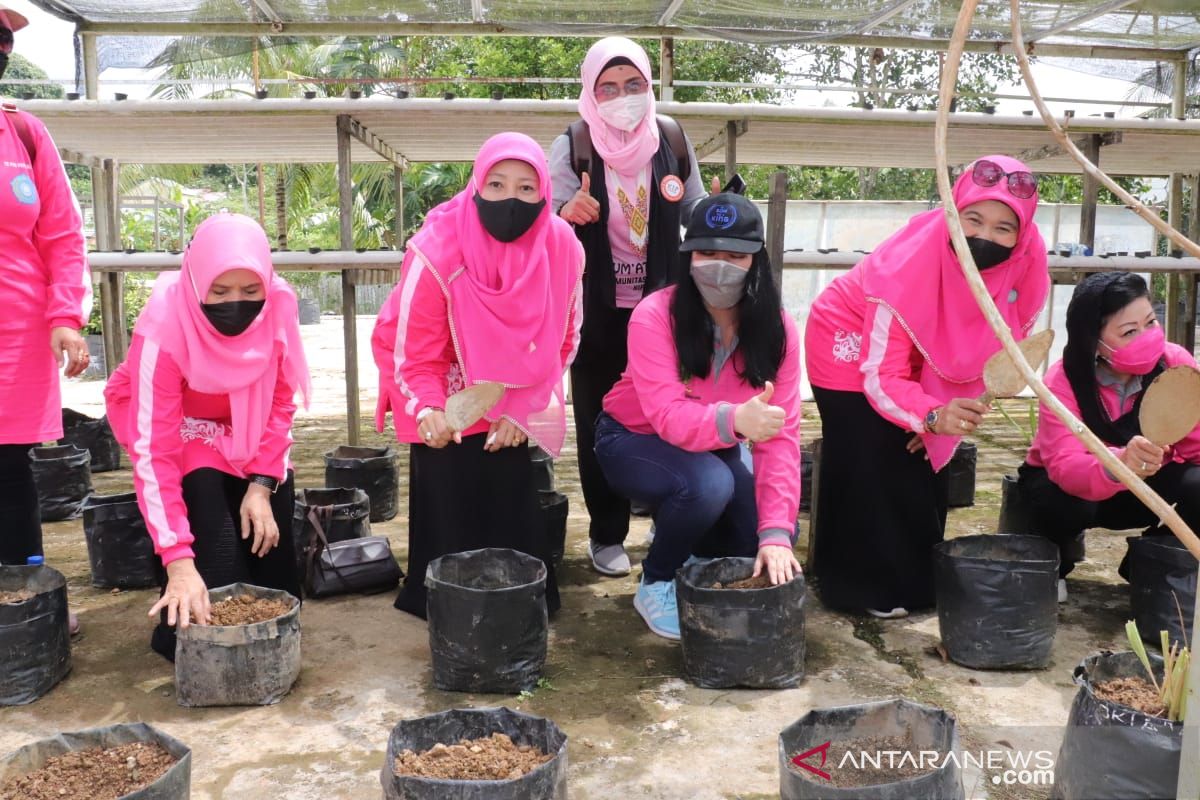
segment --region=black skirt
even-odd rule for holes
[[[546,603],[551,614],[560,607],[557,585],[536,493],[528,446],[508,447],[492,454],[482,449],[487,436],[481,432],[438,450],[418,443],[410,446],[409,517],[409,550],[406,576],[394,606],[424,619],[426,615],[425,572],[430,561],[447,554],[489,547],[513,549],[543,559],[547,568]]]
[[[814,533],[814,576],[822,602],[830,608],[849,610],[905,608],[911,610],[933,607],[935,600],[931,547],[943,540],[947,509],[947,473],[935,474],[923,451],[913,454],[905,449],[912,434],[878,415],[861,392],[836,391],[813,386],[822,424],[817,527]]]

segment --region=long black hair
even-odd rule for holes
[[[744,294],[738,305],[737,351],[741,354],[742,368],[738,374],[755,388],[762,388],[766,382],[775,380],[785,352],[786,336],[782,319],[780,294],[773,277],[769,258],[764,248],[755,253],[747,275]],[[690,273],[691,252],[681,253],[680,276],[671,305],[673,336],[678,356],[681,379],[686,380],[691,377],[707,378],[712,367],[714,339],[714,322]]]
[[[1097,349],[1101,331],[1109,319],[1132,302],[1140,298],[1150,298],[1146,281],[1138,275],[1129,272],[1093,273],[1078,284],[1067,309],[1066,324],[1068,336],[1063,355],[1063,369],[1072,388],[1084,423],[1098,436],[1111,444],[1124,445],[1131,437],[1133,431],[1123,430],[1114,423],[1101,403],[1096,376]]]

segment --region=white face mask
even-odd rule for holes
[[[744,293],[748,270],[730,262],[722,260],[692,261],[690,273],[704,301],[713,308],[720,309],[731,308],[740,301]]]
[[[649,91],[639,94],[624,95],[615,99],[598,104],[598,112],[600,116],[608,125],[626,132],[631,132],[639,125],[646,115],[649,103]]]

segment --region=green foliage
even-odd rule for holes
[[[1185,720],[1188,673],[1190,662],[1190,651],[1186,641],[1170,643],[1168,631],[1160,631],[1160,645],[1164,663],[1162,684],[1160,684],[1148,656],[1136,623],[1130,619],[1126,625],[1127,638],[1131,648],[1142,664],[1151,683],[1156,691],[1170,721],[1179,722]]]
[[[0,96],[13,97],[20,97],[25,93],[32,93],[36,99],[52,99],[64,97],[64,90],[60,85],[51,83],[41,84],[16,84],[5,82],[0,82]],[[4,74],[8,79],[35,80],[45,80],[49,77],[46,72],[23,56],[14,52],[10,57],[8,66]]]
[[[141,313],[151,293],[156,274],[150,273],[129,273],[124,276],[122,291],[125,315],[125,329],[130,331]],[[99,299],[97,293],[88,321],[83,330],[84,335],[100,335],[103,331],[102,319]]]

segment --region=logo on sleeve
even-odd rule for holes
[[[705,223],[709,229],[725,230],[731,227],[737,222],[738,216],[736,208],[732,205],[718,203],[710,206],[705,215]]]
[[[27,175],[19,175],[12,180],[11,185],[12,192],[19,203],[26,205],[32,205],[36,203],[38,199],[38,195],[36,187],[31,178]]]

